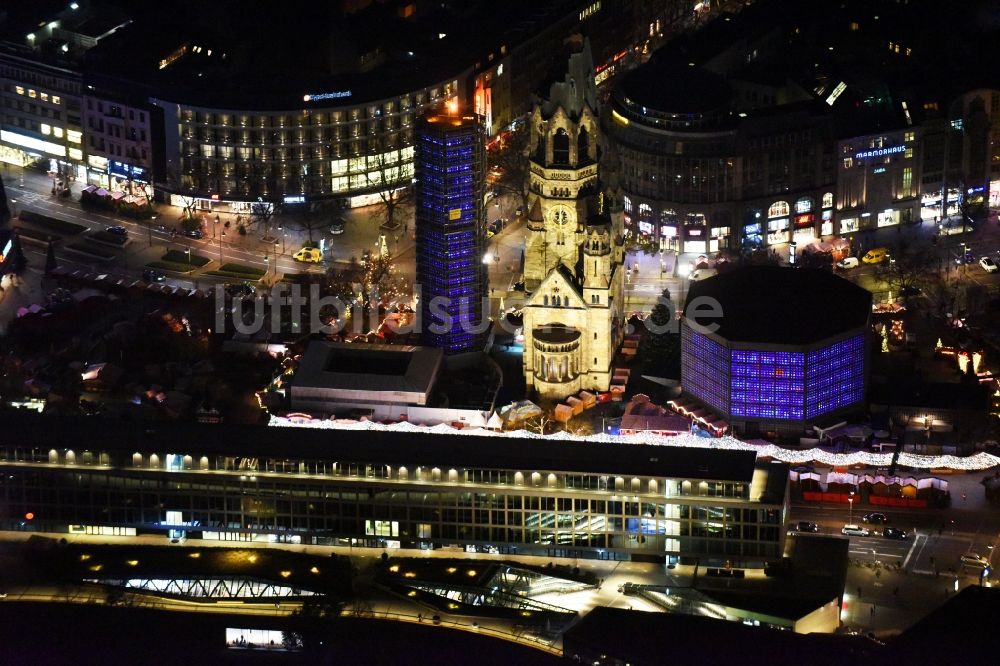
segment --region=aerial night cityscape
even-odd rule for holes
[[[201,0],[4,0],[0,10],[0,664],[646,664],[1000,664],[1000,552],[1000,191],[1000,0]]]

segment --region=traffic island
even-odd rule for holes
[[[182,264],[190,267],[199,268],[203,267],[209,263],[210,259],[201,255],[178,250],[170,250],[165,253],[161,259],[163,261],[178,264]],[[192,271],[192,268],[187,269]]]
[[[218,270],[210,271],[206,271],[204,275],[239,279],[253,281],[257,281],[264,277],[266,271],[250,266],[233,263],[225,263]]]

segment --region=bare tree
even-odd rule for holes
[[[519,123],[515,129],[500,135],[488,150],[487,158],[490,172],[496,174],[493,186],[501,195],[508,194],[515,197],[520,208],[525,209],[527,205],[529,164],[528,157],[528,145],[530,134],[526,123]]]
[[[928,278],[928,267],[934,265],[936,259],[931,251],[930,247],[923,244],[913,244],[903,241],[898,244],[890,254],[889,258],[876,266],[876,276],[887,284],[891,290],[900,292],[905,298],[916,291]]]
[[[375,188],[378,198],[376,218],[380,220],[380,227],[389,230],[399,229],[406,208],[412,204],[412,188],[410,187],[413,173],[413,160],[406,158],[404,150],[399,148],[396,138],[387,139],[372,139],[368,141],[369,152],[375,151],[367,156],[367,167],[364,172],[365,181],[368,186]]]

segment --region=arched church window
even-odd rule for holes
[[[570,138],[564,128],[559,128],[556,132],[552,139],[553,149],[553,164],[560,165],[569,165],[569,144]]]
[[[589,134],[586,127],[581,127],[578,134],[578,161],[581,162],[589,159]]]

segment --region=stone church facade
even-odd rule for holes
[[[623,196],[618,181],[618,159],[601,142],[598,101],[589,46],[586,42],[571,55],[565,78],[552,84],[547,98],[536,103],[530,118],[529,165],[529,208],[524,273],[527,301],[523,310],[525,345],[523,365],[527,387],[543,398],[560,399],[582,390],[609,390],[614,358],[622,339],[624,318]]]

